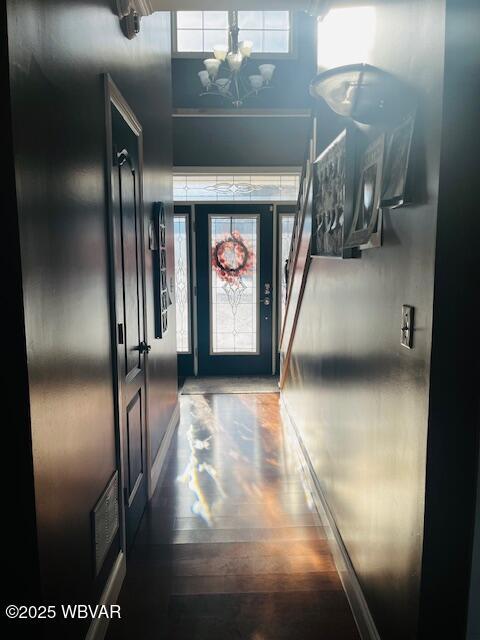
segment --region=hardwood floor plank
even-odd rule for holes
[[[215,543],[180,545],[171,545],[167,543],[143,545],[137,543],[130,557],[132,563],[151,563],[168,561],[175,562],[181,560],[208,560],[222,558],[228,560],[238,558],[252,558],[278,556],[295,558],[299,556],[305,556],[312,557],[312,563],[317,558],[322,558],[327,555],[331,557],[327,539],[316,539],[313,540],[291,542],[287,548],[283,542],[269,542],[259,541],[255,542]]]
[[[315,525],[305,526],[281,526],[274,528],[214,529],[171,530],[168,526],[159,525],[138,532],[136,539],[136,544],[155,544],[165,542],[175,545],[186,544],[233,542],[278,541],[285,542],[314,540],[325,536],[323,529]]]
[[[329,572],[324,571],[313,573],[274,573],[235,575],[230,574],[210,576],[175,576],[172,585],[172,595],[186,594],[191,595],[203,594],[236,593],[242,594],[247,593],[271,593],[284,592],[340,590],[342,589],[340,580],[336,571]]]
[[[173,522],[173,529],[178,531],[181,530],[210,529],[241,529],[274,528],[289,526],[303,526],[307,525],[312,526],[316,524],[314,517],[311,513],[297,515],[293,515],[279,512],[271,513],[267,511],[263,513],[258,513],[255,520],[250,516],[237,515],[225,516],[213,516],[211,525],[202,520],[197,517],[176,517]]]

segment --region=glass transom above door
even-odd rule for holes
[[[182,202],[231,201],[273,202],[290,201],[295,202],[298,196],[299,184],[299,172],[283,173],[276,174],[268,173],[263,174],[249,173],[222,174],[218,173],[196,173],[176,174],[173,178],[174,201],[178,203]]]

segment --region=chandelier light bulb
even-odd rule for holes
[[[241,67],[243,60],[243,56],[241,52],[229,52],[226,57],[229,67],[231,71],[239,71]]]
[[[248,40],[243,40],[238,45],[240,53],[245,57],[247,58],[251,56],[253,48],[253,42]]]
[[[221,60],[215,59],[217,58],[210,58],[203,61],[206,69],[211,78],[215,78],[218,73],[219,68],[221,64]]]
[[[217,60],[224,61],[225,61],[228,51],[228,46],[219,44],[214,46],[214,56]]]
[[[266,83],[268,83],[272,80],[273,74],[275,70],[275,65],[271,64],[261,64],[263,65],[259,65],[259,70],[262,77]]]
[[[250,78],[249,79],[252,89],[258,91],[262,87],[264,80],[262,76],[260,75],[252,75],[248,77]]]

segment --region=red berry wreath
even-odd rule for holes
[[[230,234],[227,234],[224,239],[218,242],[213,246],[211,263],[217,274],[221,279],[227,282],[232,283],[250,271],[253,267],[254,253],[247,245],[238,231],[234,231]]]

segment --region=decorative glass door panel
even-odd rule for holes
[[[231,354],[242,355],[257,354],[259,350],[258,337],[259,337],[258,324],[259,307],[257,293],[258,289],[257,252],[258,214],[246,214],[242,216],[209,215],[209,243],[212,255],[210,274],[210,317],[211,329],[210,354]]]
[[[175,270],[175,290],[176,312],[176,331],[177,353],[190,353],[191,349],[190,342],[190,298],[189,275],[188,225],[188,217],[186,213],[181,215],[174,215],[174,248]]]
[[[174,205],[174,244],[175,278],[176,328],[177,357],[178,375],[182,377],[194,375],[194,363],[195,335],[193,330],[194,322],[195,301],[192,290],[193,276],[192,264],[191,205]]]
[[[280,299],[280,314],[279,323],[280,331],[286,308],[287,283],[286,278],[286,263],[288,259],[290,250],[291,239],[295,217],[294,214],[288,214],[282,213],[279,217],[280,233],[279,254],[279,281],[281,284],[280,290],[281,294]]]
[[[272,369],[272,259],[272,233],[273,215],[271,205],[232,205],[202,204],[195,206],[196,228],[198,335],[198,371],[200,375],[223,375],[270,374]]]

